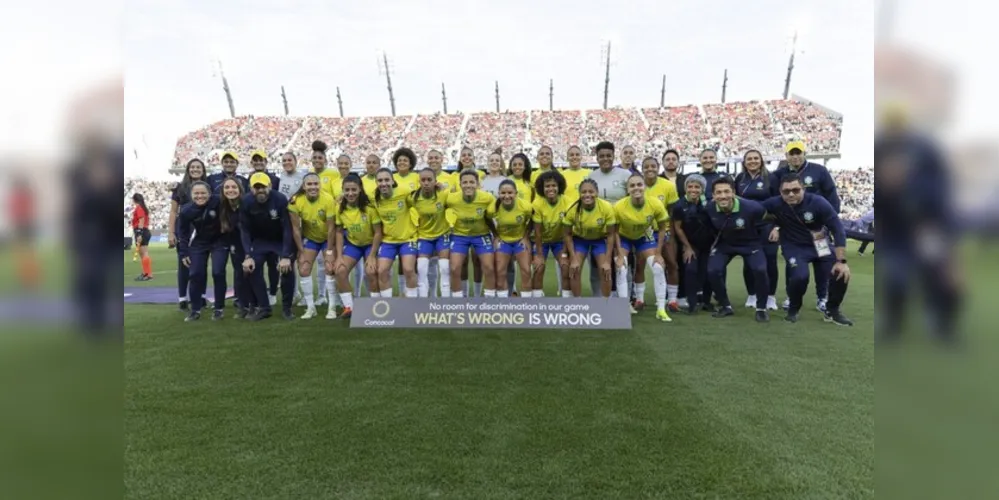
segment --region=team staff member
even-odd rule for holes
[[[570,207],[563,221],[565,227],[564,242],[570,254],[569,276],[574,297],[581,297],[581,265],[588,255],[596,264],[600,289],[603,297],[611,297],[612,285],[611,255],[608,253],[613,250],[617,237],[617,219],[611,202],[598,198],[598,183],[592,179],[585,179],[580,187],[580,199]]]
[[[199,290],[205,290],[207,285],[207,270],[209,259],[212,263],[212,274],[214,286],[214,306],[213,320],[220,320],[224,318],[225,297],[227,289],[225,264],[229,257],[229,249],[222,238],[219,196],[213,196],[209,185],[201,181],[193,183],[190,194],[192,202],[184,206],[178,218],[179,235],[178,250],[183,265],[190,270],[191,290],[196,292],[191,296],[191,311],[184,321],[195,321],[200,319],[205,302]]]
[[[514,287],[515,280],[510,278],[507,271],[515,259],[520,269],[521,283],[519,297],[533,297],[531,285],[531,247],[528,237],[528,228],[531,223],[533,210],[529,201],[523,199],[519,196],[516,183],[511,178],[500,183],[499,198],[495,203],[494,214],[494,225],[498,242],[495,261],[496,269],[497,297],[510,297],[510,289]]]
[[[534,187],[540,195],[536,197],[533,203],[534,249],[532,287],[535,297],[544,297],[544,280],[548,255],[552,255],[556,264],[556,276],[561,297],[571,297],[571,288],[568,282],[568,255],[564,246],[564,228],[563,221],[571,204],[564,195],[566,184],[565,178],[553,169],[538,176]]]
[[[659,162],[653,157],[646,157],[642,163],[642,173],[645,185],[645,195],[657,199],[666,208],[668,216],[671,207],[679,200],[679,196],[675,184],[658,176],[659,168]],[[677,245],[674,237],[668,236],[662,250],[662,255],[665,265],[665,273],[667,281],[667,308],[673,312],[679,311],[678,299],[679,289],[679,268],[677,256]],[[642,298],[644,295],[636,293],[636,298]]]
[[[672,217],[674,230],[681,247],[681,260],[684,264],[684,281],[685,309],[688,314],[693,314],[700,308],[710,312],[714,311],[710,299],[710,293],[704,294],[707,281],[707,266],[712,244],[716,236],[716,232],[710,221],[704,196],[705,184],[704,178],[699,174],[693,174],[685,177],[685,195],[672,208]]]
[[[150,214],[146,206],[143,195],[139,193],[134,193],[132,199],[134,205],[132,219],[131,223],[134,235],[133,240],[141,259],[142,273],[134,280],[139,281],[148,281],[152,279],[152,261],[148,250],[148,246],[151,235],[149,228],[149,224]]]
[[[627,196],[626,186],[631,173],[627,170],[614,167],[615,147],[613,143],[605,141],[598,144],[595,149],[598,168],[590,172],[588,178],[594,180],[598,188],[598,196],[602,199],[608,201],[612,206],[618,201]],[[595,259],[591,260],[590,275],[591,290],[595,293],[600,285],[600,276],[597,271]],[[616,291],[616,268],[611,267],[612,279],[612,290]],[[614,250],[612,245],[609,250]]]
[[[350,174],[342,181],[343,197],[337,206],[336,225],[339,229],[336,233],[335,238],[337,260],[334,266],[341,300],[345,306],[341,318],[349,319],[352,314],[353,298],[351,292],[351,286],[348,278],[352,270],[363,259],[367,268],[366,274],[369,281],[368,287],[371,297],[379,297],[378,284],[377,259],[371,257],[377,254],[382,238],[382,224],[377,211],[364,190],[362,180],[355,174]],[[336,319],[335,307],[331,304],[326,319]]]
[[[780,186],[780,196],[766,200],[762,205],[777,221],[778,228],[773,229],[769,239],[780,242],[782,252],[786,261],[787,289],[791,304],[785,320],[793,323],[798,321],[804,295],[807,289],[809,278],[809,263],[818,263],[817,282],[824,276],[831,276],[828,305],[824,313],[824,320],[843,326],[852,326],[853,322],[843,315],[840,308],[845,295],[851,274],[845,257],[846,247],[846,235],[842,224],[835,210],[823,197],[806,192],[800,178],[794,174],[787,174],[782,179]],[[834,250],[829,249],[829,233],[833,238]]]
[[[327,275],[327,287],[335,288],[335,283],[330,283],[333,279],[335,257],[331,242],[335,241],[335,203],[333,197],[321,190],[319,176],[310,172],[305,178],[301,192],[293,196],[289,202],[288,210],[298,257],[297,265],[307,310],[301,319],[313,319],[316,315],[316,306],[313,295],[312,266],[320,252],[324,252],[324,269],[319,271]],[[331,307],[335,310],[335,305],[331,299]],[[331,294],[327,293],[333,299],[335,292]],[[328,292],[324,289],[320,292]]]
[[[841,203],[835,182],[828,170],[825,166],[807,161],[806,156],[806,148],[803,141],[790,141],[785,148],[787,164],[775,170],[774,175],[778,183],[782,183],[783,178],[792,173],[797,175],[807,192],[820,195],[828,201],[838,215],[841,208]],[[825,310],[827,304],[828,290],[828,279],[818,278],[821,276],[818,262],[814,262],[813,270],[817,277],[816,286],[817,301],[816,308],[821,311]]]
[[[283,154],[281,158],[282,170],[278,182],[274,184],[279,192],[284,195],[289,199],[301,189],[302,183],[307,173],[306,169],[299,168],[297,158],[294,153],[289,151]]]
[[[728,296],[725,280],[725,271],[732,258],[739,254],[749,266],[753,273],[756,290],[756,322],[769,322],[769,316],[766,309],[766,292],[769,288],[765,257],[762,250],[762,241],[759,230],[766,212],[760,204],[751,200],[741,199],[736,196],[734,181],[728,177],[723,177],[716,180],[713,186],[713,203],[708,204],[707,213],[717,234],[708,259],[708,277],[712,285],[712,289],[719,302],[719,309],[713,315],[718,318],[734,315]]]
[[[192,187],[195,182],[206,182],[207,176],[205,165],[199,158],[190,159],[185,168],[185,173],[180,183],[174,187],[171,197],[171,208],[168,225],[169,229],[168,244],[170,248],[177,248],[179,236],[178,217],[181,207],[191,202],[190,193]],[[177,269],[178,302],[180,310],[185,312],[189,311],[189,289],[190,275],[188,267],[183,264],[178,252]]]
[[[251,177],[252,193],[246,196],[241,203],[240,212],[240,230],[243,247],[248,253],[242,265],[244,272],[250,273],[250,283],[258,308],[250,319],[256,321],[271,317],[273,307],[270,303],[263,275],[264,262],[268,259],[278,259],[278,269],[281,274],[282,309],[284,319],[293,320],[292,304],[295,285],[292,270],[292,263],[295,258],[295,247],[288,208],[288,199],[280,193],[271,190],[269,176],[258,172]]]
[[[674,149],[667,149],[662,156],[662,161],[663,171],[661,175],[662,178],[674,183],[677,193],[685,193],[685,175],[680,172],[680,157],[678,151]]]
[[[410,298],[418,297],[418,290],[416,273],[417,241],[416,225],[413,221],[410,211],[412,207],[412,193],[407,186],[400,186],[395,182],[392,171],[387,168],[381,168],[377,174],[378,190],[375,197],[375,206],[382,222],[384,238],[377,255],[378,263],[378,279],[379,289],[382,297],[392,297],[392,265],[398,256],[401,262],[404,281],[400,295]]]
[[[231,177],[223,182],[221,202],[219,207],[221,231],[223,235],[223,245],[229,249],[229,258],[233,267],[234,288],[237,310],[235,317],[239,319],[246,318],[250,312],[256,305],[248,278],[242,269],[242,264],[246,257],[246,253],[242,245],[241,234],[239,230],[239,219],[240,207],[245,194],[240,183]]]
[[[445,208],[453,211],[455,218],[452,230],[450,256],[452,297],[464,297],[464,291],[461,285],[461,270],[467,267],[465,262],[471,249],[473,253],[472,257],[479,261],[479,266],[482,270],[486,297],[495,297],[495,260],[492,234],[496,233],[492,221],[495,211],[495,197],[479,189],[479,178],[476,171],[468,169],[460,172],[459,177],[460,191],[451,193],[447,196]]]
[[[636,305],[631,307],[632,314],[636,314],[645,297],[645,269],[647,265],[653,273],[657,309],[656,318],[666,323],[672,321],[666,311],[667,287],[664,268],[663,249],[668,238],[669,216],[663,204],[653,197],[646,196],[644,177],[640,174],[633,174],[628,181],[629,197],[620,200],[613,206],[618,223],[618,235],[616,248],[618,273],[617,274],[617,288],[619,296],[626,299],[631,298],[627,282],[627,265],[630,255],[634,256],[635,268],[634,278],[637,298]]]
[[[278,177],[266,170],[267,166],[267,153],[261,150],[256,150],[251,153],[251,167],[254,173],[262,173],[266,175],[270,178],[271,184],[273,190],[280,191]],[[277,269],[277,261],[267,261],[267,279],[269,286],[269,299],[272,305],[276,303],[280,278],[280,274]]]
[[[760,203],[779,194],[779,185],[774,175],[767,171],[764,165],[762,154],[756,150],[749,150],[743,155],[742,170],[735,178],[736,192],[738,197],[755,201]],[[767,222],[759,229],[763,238],[763,249],[767,263],[767,272],[770,282],[767,299],[767,310],[777,310],[776,292],[779,278],[779,272],[777,264],[778,245],[768,239],[773,226],[771,222]],[[745,307],[750,308],[756,308],[756,295],[753,275],[748,265],[744,261],[743,276],[748,296]]]
[[[717,171],[717,155],[714,149],[706,148],[699,155],[700,168],[701,168],[700,174],[705,180],[707,187],[705,194],[707,201],[711,201],[713,196],[713,187],[716,180],[723,177],[728,177],[725,173]]]
[[[436,297],[433,288],[437,282],[431,282],[431,264],[438,267],[442,278],[440,296],[449,298],[451,289],[450,278],[450,226],[446,218],[444,205],[449,192],[447,186],[438,182],[436,172],[432,167],[423,169],[419,173],[420,189],[413,193],[413,206],[418,215],[417,229],[418,241],[417,276],[419,297]]]
[[[244,190],[248,191],[248,183],[247,178],[241,175],[237,174],[238,164],[238,157],[235,152],[230,151],[223,153],[221,159],[222,171],[208,176],[207,181],[211,188],[213,193],[218,194],[220,193],[222,183],[226,178],[234,177],[241,183]]]

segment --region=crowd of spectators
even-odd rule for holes
[[[873,168],[867,167],[854,170],[835,170],[831,172],[835,181],[841,201],[841,217],[845,219],[858,219],[874,207],[874,173]]]
[[[287,148],[289,142],[297,131],[301,129],[305,119],[296,117],[256,117],[251,115],[223,120],[185,135],[178,140],[173,165],[182,165],[192,158],[200,158],[207,162],[217,162],[222,152],[233,151],[241,156],[248,156],[252,150],[261,149],[272,155]]]
[[[645,152],[648,135],[648,130],[641,118],[636,108],[615,108],[606,110],[585,111],[585,139],[590,146],[605,140],[634,146],[639,153]]]
[[[830,113],[819,106],[814,104],[797,100],[772,100],[766,102],[775,130],[778,135],[775,139],[774,145],[778,150],[786,138],[792,137],[804,140],[811,150],[816,152],[839,151],[842,126],[842,116]]]
[[[521,150],[525,144],[525,132],[528,116],[528,112],[503,112],[501,113],[475,113],[470,116],[464,135],[463,145],[471,147],[475,154],[475,164],[483,166],[487,164],[488,155],[497,148],[501,148],[506,157]]]
[[[756,101],[719,104],[708,104],[703,106],[706,120],[710,127],[713,139],[717,141],[717,149],[719,156],[727,157],[740,155],[750,149],[759,149],[765,155],[772,155],[782,151],[784,140],[776,141],[780,144],[775,147],[775,138],[773,124],[763,105]]]
[[[563,164],[566,160],[566,153],[569,147],[577,146],[583,149],[585,157],[588,149],[586,142],[586,126],[581,111],[541,111],[531,113],[530,120],[530,134],[531,150],[536,151],[542,144],[550,146],[553,150],[554,162]]]
[[[408,115],[401,117],[363,117],[346,138],[344,151],[350,154],[359,153],[358,158],[353,158],[354,163],[363,163],[362,155],[375,154],[385,159],[390,158],[392,151],[398,147],[402,140],[406,128],[413,117]],[[327,137],[311,137],[309,141],[317,139],[327,140]]]
[[[648,137],[647,143],[658,151],[664,151],[671,148],[677,150],[684,157],[696,157],[700,151],[709,146],[710,134],[698,107],[693,105],[662,108],[653,108],[643,109],[642,112],[649,124]]]
[[[404,144],[416,152],[421,162],[425,162],[425,153],[432,149],[436,149],[447,155],[449,150],[456,143],[465,114],[448,114],[436,113],[431,115],[418,115],[403,140]]]

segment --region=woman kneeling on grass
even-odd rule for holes
[[[668,238],[668,228],[669,219],[666,209],[658,199],[645,196],[645,184],[642,175],[634,174],[627,180],[627,189],[629,196],[620,200],[613,206],[618,222],[618,242],[616,248],[617,282],[617,291],[622,298],[629,298],[627,263],[629,254],[635,253],[635,270],[634,274],[636,301],[631,311],[635,315],[642,306],[645,293],[645,267],[652,269],[654,282],[657,309],[656,318],[666,323],[672,321],[666,311],[667,288],[662,251]]]
[[[612,203],[597,197],[598,189],[597,181],[586,179],[581,182],[579,190],[580,198],[569,209],[563,222],[566,229],[564,236],[564,243],[570,254],[570,267],[569,272],[573,297],[581,297],[581,267],[587,256],[592,256],[600,273],[601,291],[603,297],[610,297],[612,276],[609,250],[613,249],[617,238],[617,222]]]

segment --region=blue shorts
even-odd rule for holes
[[[576,252],[585,254],[584,256],[591,253],[595,256],[602,255],[607,253],[606,239],[593,240],[589,240],[576,237],[573,237],[574,248]]]
[[[368,257],[370,254],[372,246],[371,245],[357,246],[348,241],[344,241],[343,252],[345,256],[349,256],[356,261],[360,260],[364,257]]]
[[[451,235],[451,251],[463,255],[467,255],[469,247],[473,248],[478,255],[492,254],[494,251],[492,236],[488,234],[480,236],[469,236]]]
[[[658,233],[654,232],[651,237],[646,236],[636,240],[632,240],[621,236],[620,240],[622,248],[630,253],[640,253],[650,249],[655,249],[658,245]]]
[[[437,256],[441,252],[450,248],[450,235],[446,234],[434,239],[418,239],[418,251],[419,255]]]
[[[522,239],[514,243],[510,243],[503,241],[500,242],[500,246],[498,252],[510,255],[516,255],[524,251],[530,249],[524,244]]]
[[[564,250],[564,243],[560,241],[559,242],[543,243],[542,246],[542,253],[541,258],[546,259],[550,252],[557,259],[561,258],[561,256]]]
[[[327,246],[327,242],[320,243],[303,237],[303,245],[304,249],[319,252],[325,250]]]
[[[382,243],[379,248],[378,257],[380,259],[390,259],[394,260],[397,256],[417,256],[417,243],[415,242],[395,243]]]

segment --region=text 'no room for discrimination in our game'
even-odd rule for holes
[[[630,317],[627,300],[619,299],[576,299],[530,300],[515,298],[492,298],[488,300],[478,298],[461,300],[359,299],[351,323],[351,327],[408,327],[413,328],[446,326],[500,328],[552,328],[625,329],[630,328]]]

